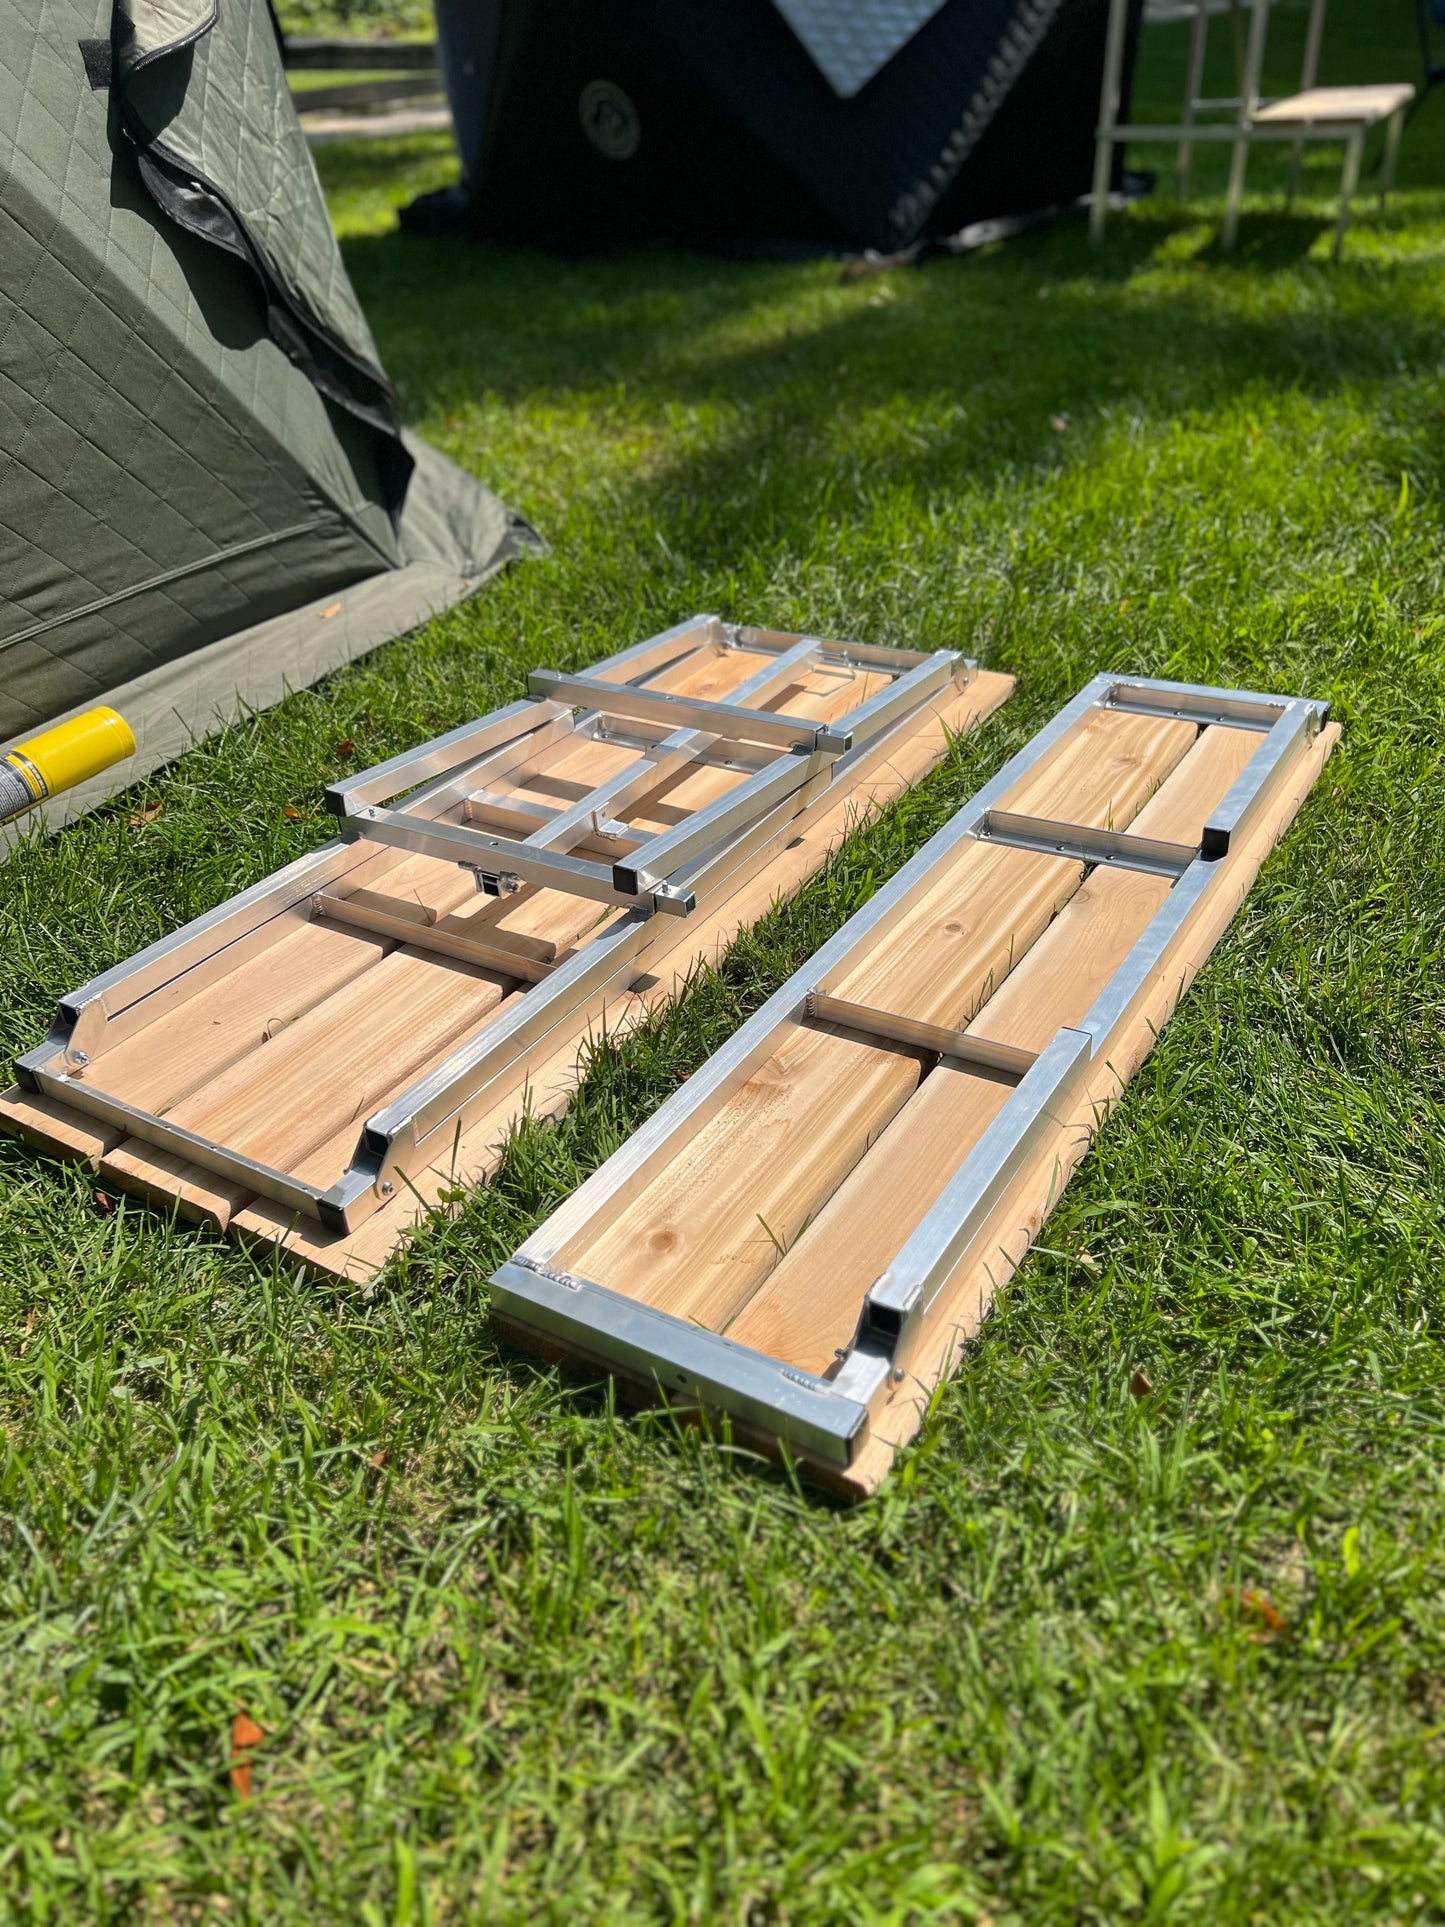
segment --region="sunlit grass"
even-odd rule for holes
[[[736,264],[665,255],[575,264],[402,238],[391,210],[453,169],[443,140],[320,154],[355,280],[411,421],[537,521],[553,546],[461,609],[196,751],[115,808],[25,849],[0,874],[4,1048],[33,1044],[59,994],[327,835],[319,798],[348,738],[369,762],[519,694],[532,663],[580,664],[697,610],[891,642],[962,645],[1020,676],[1016,700],[646,1032],[599,1051],[571,1116],[518,1134],[496,1185],[459,1201],[367,1290],[325,1284],[102,1193],[91,1178],[0,1142],[0,1586],[0,1916],[21,1921],[514,1921],[1382,1923],[1439,1919],[1445,1887],[1441,1280],[1445,1259],[1445,514],[1445,144],[1438,98],[1410,126],[1399,194],[1383,223],[1364,200],[1340,269],[1327,263],[1335,160],[1311,156],[1305,200],[1284,212],[1281,157],[1258,160],[1238,258],[1218,256],[1219,156],[1205,158],[1194,204],[1156,197],[1116,220],[1100,255],[1071,224],[978,257],[843,285],[835,262]],[[487,1321],[487,1272],[1089,675],[1103,666],[1326,696],[1346,725],[1344,745],[888,1487],[845,1515],[780,1472],[498,1350]],[[1408,22],[1340,4],[1330,24],[1330,78],[1412,75]],[[226,1778],[230,1723],[241,1706],[265,1729],[247,1805]],[[1171,105],[1183,41],[1150,41],[1152,113]]]

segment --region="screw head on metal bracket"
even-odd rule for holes
[[[65,1053],[67,1062],[79,1068],[85,1068],[90,1062],[89,1054],[81,1049]]]
[[[518,874],[507,871],[489,871],[482,866],[468,861],[461,861],[458,866],[473,872],[478,891],[492,897],[498,897],[518,893],[523,887],[523,880]]]

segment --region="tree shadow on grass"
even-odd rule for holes
[[[535,399],[586,405],[605,393],[646,405],[710,403],[761,409],[822,433],[873,410],[962,403],[979,407],[995,429],[993,455],[1008,463],[1036,445],[1040,413],[1078,413],[1123,384],[1136,404],[1162,416],[1215,408],[1232,392],[1246,387],[1326,396],[1344,385],[1393,379],[1400,361],[1433,353],[1440,323],[1433,263],[1370,263],[1366,272],[1302,260],[1325,224],[1304,215],[1262,217],[1246,224],[1239,267],[1194,244],[1201,223],[1186,210],[1161,209],[1155,217],[1135,215],[1096,253],[1073,224],[965,261],[941,260],[860,288],[840,289],[833,264],[733,263],[680,254],[643,254],[580,263],[389,235],[349,242],[347,259],[412,415],[447,417],[488,394],[511,406]]]

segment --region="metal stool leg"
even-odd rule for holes
[[[1248,159],[1250,121],[1258,106],[1268,17],[1270,9],[1269,0],[1256,0],[1251,15],[1247,45],[1244,50],[1241,69],[1239,134],[1233,145],[1221,242],[1222,251],[1231,251],[1236,244]],[[1239,0],[1232,0],[1232,13],[1238,30]]]
[[[1348,227],[1351,201],[1358,185],[1363,149],[1364,134],[1358,133],[1350,137],[1346,145],[1342,174],[1339,215],[1331,258],[1338,264],[1341,257],[1343,242]]]
[[[1091,242],[1097,246],[1103,239],[1115,141],[1113,131],[1119,116],[1122,92],[1122,76],[1125,42],[1127,0],[1110,0],[1091,201],[1089,230]]]
[[[1221,237],[1221,251],[1231,252],[1236,245],[1246,174],[1249,144],[1248,138],[1240,138],[1233,143],[1226,199],[1226,208]]]
[[[1301,94],[1310,91],[1316,84],[1325,18],[1326,0],[1311,0],[1299,85]],[[1301,138],[1293,144],[1287,206],[1292,206],[1299,187],[1305,141]]]
[[[1393,187],[1404,121],[1403,107],[1390,116],[1386,126],[1385,145],[1381,171],[1380,190],[1380,212],[1384,212],[1388,195]]]
[[[1197,103],[1202,93],[1207,44],[1208,14],[1205,0],[1198,0],[1192,23],[1183,109],[1183,127],[1190,130],[1195,122]],[[1178,192],[1181,199],[1187,199],[1191,182],[1193,144],[1186,132],[1178,147]]]

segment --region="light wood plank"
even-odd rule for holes
[[[77,1079],[142,1109],[161,1114],[294,1023],[299,1018],[380,964],[394,944],[376,936],[321,923],[292,921],[290,932],[273,946],[187,1000],[160,1023],[150,1025],[99,1056]]]
[[[44,1096],[13,1086],[0,1095],[0,1132],[20,1138],[34,1148],[67,1162],[78,1162],[97,1170],[103,1154],[123,1139],[123,1131]]]
[[[1169,894],[1169,880],[1140,873],[1098,867],[968,1027],[970,1034],[1036,1051],[1043,1049],[1060,1026],[1079,1023]]]
[[[224,1233],[236,1213],[250,1202],[254,1193],[186,1160],[134,1138],[125,1140],[101,1159],[100,1174],[115,1186],[165,1212],[177,1212],[182,1218]]]
[[[767,652],[729,648],[714,652],[704,651],[693,657],[682,659],[648,680],[646,688],[667,693],[687,695],[699,700],[725,702],[736,689],[774,660]]]
[[[864,1043],[830,1029],[797,1029],[613,1224],[567,1248],[565,1266],[652,1306],[714,1326],[726,1321],[766,1274],[918,1085],[922,1063],[914,1054]]]
[[[1198,847],[1204,825],[1265,739],[1261,733],[1224,726],[1211,726],[1202,731],[1198,741],[1129,827],[1134,833]]]
[[[1090,827],[1125,828],[1194,744],[1197,726],[1174,719],[1146,717],[1122,711],[1096,710],[1066,734],[1057,746],[1011,788],[1000,806],[1012,812],[1049,817]]]
[[[727,1328],[728,1337],[807,1371],[823,1373],[854,1336],[863,1299],[943,1189],[966,1151],[982,1134],[1010,1096],[1011,1082],[942,1066],[929,1074],[901,1111]]]
[[[834,994],[854,1002],[935,1023],[962,1027],[1026,952],[1079,885],[1084,866],[1062,858],[969,841],[956,851],[937,881],[864,958],[835,984]]]
[[[475,1028],[515,985],[460,962],[401,947],[362,979],[344,988],[184,1100],[169,1114],[171,1121],[284,1172],[346,1123],[359,1123],[407,1081],[414,1068],[444,1044]]]

